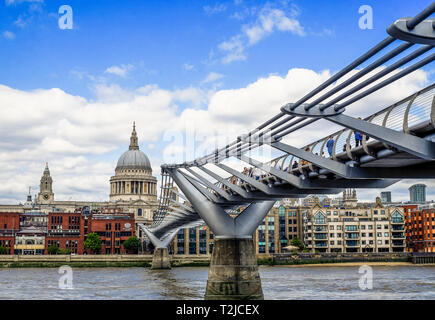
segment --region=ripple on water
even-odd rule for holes
[[[157,300],[170,299],[203,299],[208,275],[208,268],[177,268],[161,271],[142,268],[81,268],[73,269],[73,289],[67,290],[62,290],[58,288],[59,275],[56,268],[14,269],[0,269],[0,299],[126,299],[130,300],[135,299]],[[374,299],[435,299],[435,266],[408,266],[386,267],[377,266],[373,267],[373,290],[361,290],[358,284],[359,278],[358,267],[327,267],[318,266],[293,268],[285,267],[259,267],[265,299]]]

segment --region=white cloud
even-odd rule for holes
[[[246,48],[255,44],[273,33],[277,31],[284,32],[289,32],[299,36],[305,36],[306,33],[304,29],[296,18],[300,11],[293,5],[289,8],[280,9],[274,8],[269,4],[266,4],[256,15],[256,20],[252,23],[243,25],[240,33],[230,38],[230,40],[221,42],[218,46],[219,50],[225,55],[220,59],[222,63],[227,64],[236,61],[241,61],[246,60],[245,52]],[[232,17],[241,20],[250,14],[258,12],[252,8],[244,11],[233,14]]]
[[[218,45],[218,47],[221,51],[225,52],[225,56],[223,57],[221,61],[225,64],[230,63],[234,61],[241,61],[246,60],[246,55],[244,54],[245,46],[241,35],[238,35],[233,37],[229,40],[223,42]]]
[[[223,75],[218,73],[212,72],[210,72],[202,82],[203,84],[215,82],[216,81],[223,78],[225,76]]]
[[[290,32],[300,36],[304,36],[305,34],[304,28],[300,25],[299,21],[291,17],[287,16],[285,12],[281,10],[277,9],[264,8],[260,13],[258,20],[253,26],[245,26],[243,32],[248,36],[249,40],[249,46],[256,43],[276,30],[281,31],[290,31]]]
[[[43,0],[5,0],[5,3],[7,6],[21,3],[28,2],[33,2],[42,3],[45,1]]]
[[[187,71],[193,70],[194,69],[194,65],[188,64],[190,63],[185,63],[183,66],[183,68]]]
[[[9,31],[4,31],[3,33],[3,37],[7,39],[11,40],[15,39],[15,34],[13,32]]]
[[[108,180],[114,169],[114,163],[103,159],[108,153],[128,145],[132,122],[136,121],[140,143],[155,143],[166,128],[172,127],[176,117],[176,103],[180,101],[194,105],[200,103],[201,99],[196,96],[203,93],[193,88],[181,89],[173,91],[164,90],[154,86],[140,88],[132,92],[124,91],[123,99],[114,100],[110,98],[120,92],[121,88],[115,86],[99,87],[99,101],[92,102],[81,97],[68,94],[59,89],[23,91],[0,85],[0,99],[2,106],[0,113],[0,165],[5,171],[0,172],[0,181],[7,183],[0,188],[0,198],[9,198],[22,199],[27,186],[38,184],[45,162],[49,161],[55,180],[55,188],[58,199],[67,199],[74,188],[73,196],[80,196],[79,190],[85,188],[90,196],[97,200],[108,193]],[[87,185],[80,181],[80,177],[92,180],[91,184]],[[71,171],[72,160],[80,163]],[[79,161],[85,159],[85,164]]]
[[[106,73],[113,74],[124,78],[127,76],[128,72],[132,70],[133,69],[133,65],[130,64],[124,65],[125,64],[118,66],[112,66],[106,69],[105,72]]]
[[[168,159],[187,161],[234,140],[239,135],[245,133],[279,112],[280,107],[286,103],[295,101],[330,77],[330,71],[316,72],[305,69],[291,69],[284,76],[272,75],[261,78],[243,88],[220,90],[210,93],[194,87],[171,90],[165,90],[156,85],[147,85],[131,91],[116,85],[101,85],[95,88],[97,95],[96,101],[90,101],[82,97],[69,94],[59,89],[24,91],[0,85],[0,168],[0,201],[14,202],[24,198],[29,184],[36,190],[45,162],[48,161],[54,178],[54,186],[57,199],[79,199],[108,200],[109,177],[113,174],[116,159],[127,146],[132,122],[136,121],[140,144],[155,154],[152,160],[155,175],[159,174],[158,165]],[[401,99],[428,84],[428,74],[423,71],[417,71],[384,89],[349,107],[347,113],[362,116],[367,115]],[[293,133],[284,140],[296,146],[301,146],[332,132],[335,127],[323,120],[310,127]],[[403,194],[403,183],[388,189]],[[181,111],[177,110],[179,102],[190,106]],[[155,155],[158,149],[163,151],[160,156]],[[170,129],[174,133],[173,137],[168,133]],[[163,134],[170,139],[163,139]]]
[[[28,17],[25,15],[20,15],[14,22],[14,24],[23,29],[24,28],[29,24],[32,19],[32,17]]]
[[[217,3],[213,6],[209,6],[209,5],[203,7],[204,10],[206,14],[210,15],[219,13],[224,12],[227,8],[225,4],[221,3]]]

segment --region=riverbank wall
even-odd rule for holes
[[[153,255],[137,255],[0,255],[0,268],[41,267],[58,267],[64,265],[68,265],[72,267],[151,267]],[[407,263],[420,263],[420,261],[434,261],[429,259],[415,259],[415,254],[403,252],[405,253],[308,253],[264,254],[258,255],[258,264],[271,266],[278,265],[307,265],[326,264],[349,263],[363,263],[367,262],[386,263],[406,262]],[[171,267],[186,267],[209,266],[210,260],[210,255],[171,255]]]

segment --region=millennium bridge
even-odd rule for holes
[[[215,235],[205,299],[264,299],[252,237],[253,233],[278,199],[304,197],[309,194],[336,194],[347,188],[385,188],[402,179],[416,178],[435,179],[435,83],[385,108],[363,119],[347,115],[345,111],[358,101],[434,61],[433,47],[435,43],[435,19],[430,17],[435,11],[435,2],[424,10],[411,18],[403,18],[396,21],[387,28],[388,36],[326,81],[297,101],[284,105],[277,114],[247,134],[241,134],[231,143],[205,156],[180,164],[163,164],[159,207],[151,226],[139,225],[155,248],[152,268],[157,269],[171,268],[168,247],[178,230],[206,224]],[[301,148],[284,142],[293,133],[318,121],[325,120],[343,128]],[[250,151],[262,147],[268,147],[279,152],[280,156],[265,162],[258,161],[249,156]],[[228,164],[229,159],[241,162],[251,170],[240,172]],[[176,201],[178,197],[184,199],[183,203]]]

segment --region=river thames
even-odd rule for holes
[[[156,271],[145,268],[73,268],[73,289],[60,289],[58,283],[61,276],[56,268],[38,268],[0,269],[0,299],[131,299],[203,299],[208,273],[208,268],[198,267],[191,268],[183,267],[170,270]],[[435,299],[435,266],[373,266],[373,290],[361,290],[359,286],[359,267],[340,266],[268,267],[261,266],[260,271],[265,299],[277,300],[296,299]]]

